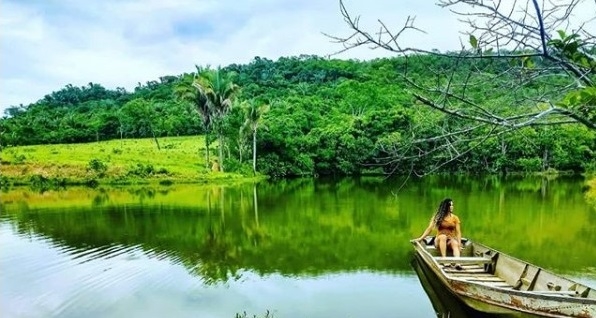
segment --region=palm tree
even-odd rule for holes
[[[212,113],[206,98],[194,85],[195,80],[199,78],[200,74],[206,70],[196,66],[197,72],[198,73],[184,74],[174,89],[174,92],[179,99],[191,103],[195,108],[201,119],[205,132],[205,145],[206,143],[205,162],[206,168],[209,168],[210,158],[209,160],[210,150],[209,146],[210,144],[210,133],[212,129]]]
[[[198,90],[199,95],[205,98],[205,105],[210,115],[211,124],[216,131],[218,138],[219,161],[221,166],[221,170],[224,171],[223,162],[223,149],[224,143],[223,120],[230,110],[235,97],[239,92],[239,86],[233,83],[234,73],[224,73],[219,67],[214,70],[206,69],[197,76],[193,82],[193,86]]]
[[[260,104],[259,107],[256,101],[250,101],[245,109],[245,121],[244,125],[249,128],[252,133],[253,164],[253,173],[257,174],[256,173],[256,162],[257,148],[256,150],[257,132],[258,128],[263,125],[262,121],[263,121],[264,114],[268,112],[271,107],[267,104]]]

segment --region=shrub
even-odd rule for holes
[[[90,160],[88,164],[87,169],[94,172],[99,176],[102,177],[104,176],[106,171],[107,171],[107,164],[106,164],[99,159],[93,158],[95,159]]]
[[[537,172],[541,171],[542,162],[539,158],[533,157],[535,158],[521,158],[515,161],[519,169],[520,170],[524,172]]]
[[[233,318],[258,318],[260,317],[254,314],[253,313],[252,317],[245,311],[241,313],[236,313],[235,317]],[[263,316],[261,317],[264,318],[272,318],[274,317],[273,313],[268,310],[267,310]]]
[[[56,189],[63,188],[67,185],[67,180],[63,178],[47,178],[41,175],[34,175],[30,177],[29,181],[31,188],[42,192],[51,189]]]
[[[146,164],[138,163],[134,166],[130,167],[127,173],[130,176],[148,177],[147,176],[162,174],[160,175],[169,175],[170,173],[167,169],[162,167],[157,169],[151,164]]]
[[[169,171],[165,168],[161,167],[163,168],[159,168],[156,172],[156,174],[160,174],[169,175]]]
[[[15,156],[15,158],[14,163],[17,164],[23,164],[25,162],[26,158],[26,156],[22,154],[19,154]]]
[[[146,177],[155,173],[155,169],[154,169],[153,165],[149,164],[146,165],[141,163],[137,163],[136,166],[131,167],[129,171],[128,170],[128,175],[138,176],[141,177]]]
[[[596,161],[589,161],[583,163],[582,166],[585,172],[588,173],[592,174],[596,173]]]
[[[5,176],[0,176],[0,189],[6,189],[10,188],[11,184],[10,180]]]
[[[253,174],[252,165],[251,167],[252,162],[247,163],[247,162],[241,164],[238,160],[234,159],[226,159],[224,162],[225,166],[224,167],[226,172],[233,172],[238,173],[244,175],[251,175]]]

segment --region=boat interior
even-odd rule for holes
[[[428,238],[424,241],[426,251],[432,255],[448,278],[463,280],[502,289],[525,291],[535,294],[596,299],[596,290],[584,285],[560,276],[536,266],[499,252],[483,245],[462,239],[464,247],[460,257],[456,258],[450,253],[445,257],[441,257],[439,251],[435,248],[433,238]]]

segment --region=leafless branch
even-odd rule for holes
[[[404,58],[403,79],[417,103],[461,123],[446,126],[440,135],[409,136],[400,142],[382,145],[382,151],[387,157],[379,158],[381,162],[392,165],[431,156],[442,159],[430,170],[434,171],[461,158],[479,144],[490,138],[507,134],[520,128],[578,123],[596,130],[596,116],[586,116],[586,112],[596,113],[596,105],[585,105],[581,107],[569,107],[561,103],[565,96],[583,89],[596,86],[596,37],[587,26],[595,17],[578,25],[575,30],[570,30],[573,14],[582,0],[553,1],[543,0],[439,0],[438,5],[457,16],[464,27],[463,33],[477,42],[457,53],[444,53],[411,47],[401,42],[401,37],[410,31],[427,33],[416,26],[414,17],[409,16],[401,28],[392,32],[383,21],[378,21],[379,29],[373,35],[360,27],[360,16],[352,17],[341,0],[340,11],[351,32],[348,36],[327,36],[344,47],[337,54],[362,46],[384,49]],[[408,64],[418,55],[432,55],[451,59],[450,67],[427,70],[434,82],[417,80],[408,75]],[[561,37],[567,33],[581,37],[574,42],[575,51],[564,46],[569,39]],[[479,91],[486,92],[481,96],[471,94]],[[557,40],[562,44],[558,47],[554,44]]]

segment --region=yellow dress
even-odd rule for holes
[[[440,234],[444,234],[449,238],[456,238],[456,226],[461,223],[460,222],[459,218],[455,215],[453,214],[449,214],[451,215],[445,217],[437,229],[437,236]]]

